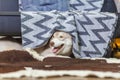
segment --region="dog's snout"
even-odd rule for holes
[[[50,46],[54,46],[54,42],[52,42],[54,41],[50,42]]]

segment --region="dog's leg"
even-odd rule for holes
[[[56,57],[66,58],[70,58],[72,57],[66,56],[58,55]]]
[[[35,50],[28,48],[24,49],[28,52],[29,52],[30,55],[34,57],[32,58],[34,58],[40,61],[44,61],[43,60],[45,57],[38,54]]]

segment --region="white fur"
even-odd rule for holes
[[[63,54],[69,53],[71,48],[72,42],[70,39],[66,39],[63,41],[58,40],[60,39],[55,38],[51,40],[55,43],[54,47],[57,47],[61,45],[62,44],[64,44],[63,49],[58,53]],[[51,48],[53,48],[52,46]]]
[[[62,55],[69,56],[72,52],[71,53],[72,45],[72,39],[71,35],[67,34],[69,33],[61,32],[57,32],[53,34],[53,38],[49,41],[54,43],[54,45],[49,47],[53,49],[54,47],[58,47],[63,44],[63,46],[57,53],[58,55]],[[61,36],[63,37],[60,37]]]
[[[67,33],[58,31],[54,33],[47,46],[50,46],[48,47],[44,46],[46,47],[43,47],[37,48],[33,50],[34,49],[26,48],[26,52],[27,50],[30,54],[31,55],[36,59],[42,61],[44,58],[49,57],[58,57],[71,58],[69,56],[71,55],[72,51],[71,52],[72,46],[72,40],[71,35],[70,35]],[[54,47],[60,47],[58,46],[63,45],[63,46],[60,50],[59,49],[57,53],[53,53],[52,50]],[[50,43],[53,42],[54,42],[54,45],[51,46]],[[63,37],[64,38],[60,38],[61,34]]]
[[[18,43],[10,41],[4,40],[6,41],[0,40],[0,53],[1,51],[14,50],[23,50],[22,47],[23,46]]]

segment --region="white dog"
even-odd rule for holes
[[[66,56],[67,57],[71,55],[72,53],[72,38],[70,34],[65,32],[60,31],[56,31],[52,36],[47,45],[43,47],[37,48],[33,50],[29,49],[26,49],[33,57],[38,59],[39,60],[43,60],[45,57],[54,56],[59,56],[57,57]],[[44,58],[42,57],[43,55],[44,57]]]
[[[55,32],[50,40],[49,44],[50,48],[50,49],[52,52],[53,53],[57,55],[70,56],[72,52],[72,38],[70,34],[63,32],[58,31],[56,32]]]

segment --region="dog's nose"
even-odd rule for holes
[[[50,46],[54,46],[54,42],[50,42]]]

